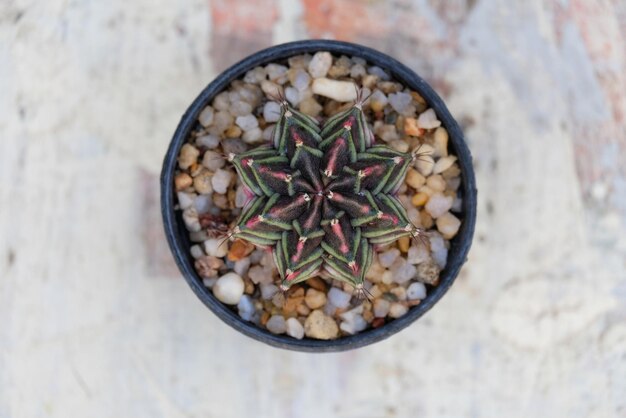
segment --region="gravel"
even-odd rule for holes
[[[233,305],[237,305],[244,293],[244,281],[240,276],[233,272],[229,272],[219,278],[213,286],[213,293],[217,299],[226,304]]]

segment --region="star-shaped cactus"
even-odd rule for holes
[[[276,125],[271,143],[238,155],[228,155],[250,197],[231,235],[258,245],[271,248],[281,279],[281,290],[287,290],[292,285],[310,278],[324,269],[334,278],[352,284],[362,295],[365,274],[372,260],[374,246],[388,244],[403,236],[417,236],[422,232],[411,224],[402,205],[395,196],[416,153],[401,153],[383,145],[374,145],[374,137],[362,112],[363,99],[360,94],[353,107],[321,122],[297,111],[282,98],[280,118]]]

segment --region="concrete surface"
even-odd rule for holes
[[[626,417],[626,92],[626,4],[621,0],[393,0],[168,1],[2,0],[0,12],[0,417],[343,417]],[[239,335],[211,315],[192,293],[174,266],[163,238],[157,204],[160,161],[183,109],[219,71],[249,53],[271,44],[311,37],[338,38],[376,47],[406,62],[435,86],[465,129],[475,160],[480,194],[477,234],[468,262],[453,289],[423,320],[391,339],[355,352],[318,356],[276,350]]]

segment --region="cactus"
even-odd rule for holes
[[[405,177],[407,169],[413,160],[420,156],[416,153],[402,153],[383,145],[374,144],[374,137],[367,123],[362,107],[365,100],[360,92],[352,107],[321,122],[292,108],[284,98],[277,99],[281,107],[281,115],[276,125],[271,143],[238,155],[231,154],[227,157],[233,164],[250,197],[231,235],[263,247],[271,248],[281,279],[280,290],[287,291],[291,285],[304,281],[324,270],[334,278],[353,285],[360,297],[368,293],[363,286],[365,274],[372,260],[374,246],[388,244],[404,236],[422,237],[423,231],[413,226],[400,202],[395,196]]]

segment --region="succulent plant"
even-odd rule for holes
[[[263,247],[271,248],[281,279],[281,288],[284,292],[293,284],[304,281],[324,270],[334,278],[352,285],[361,296],[367,292],[363,286],[365,274],[372,261],[374,246],[388,244],[404,236],[420,237],[424,233],[409,221],[402,205],[395,196],[405,177],[407,169],[413,160],[420,156],[416,153],[402,153],[383,145],[374,144],[374,138],[362,109],[365,100],[360,92],[352,107],[321,122],[292,108],[284,98],[277,99],[281,107],[280,117],[275,127],[272,142],[238,155],[231,154],[227,157],[234,165],[250,199],[244,208],[231,235]]]

